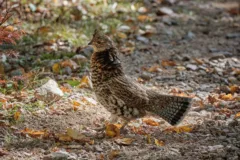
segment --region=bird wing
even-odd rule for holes
[[[111,79],[108,84],[111,91],[115,96],[123,101],[127,105],[125,106],[136,108],[141,108],[148,103],[148,97],[146,91],[147,90],[143,88],[139,85],[133,82],[132,81],[131,79],[125,76],[119,76]]]

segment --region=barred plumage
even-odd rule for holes
[[[128,121],[137,118],[145,116],[147,111],[155,114],[159,116],[165,120],[172,125],[178,124],[184,116],[189,108],[191,103],[191,98],[174,96],[168,95],[162,95],[154,91],[145,88],[134,82],[127,77],[123,72],[122,67],[117,55],[118,51],[114,45],[111,39],[105,35],[96,31],[93,36],[93,38],[89,44],[93,48],[94,52],[91,57],[92,82],[95,93],[98,100],[105,108],[113,114],[124,119]]]

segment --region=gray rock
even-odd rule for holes
[[[231,39],[235,38],[239,38],[240,37],[240,33],[230,33],[226,35],[226,38]]]
[[[188,69],[195,71],[198,69],[198,66],[193,64],[187,64],[186,67]]]
[[[58,100],[64,95],[62,91],[58,86],[57,82],[51,79],[46,83],[40,87],[36,89],[35,90],[35,97],[40,100],[47,102],[53,102]]]
[[[143,42],[147,44],[148,42],[149,44],[149,39],[145,37],[141,36],[137,36],[137,40]]]
[[[61,150],[56,152],[55,152],[47,155],[43,157],[43,160],[73,160],[77,159],[77,156],[76,155],[72,155],[69,153],[65,151]]]
[[[74,61],[78,64],[82,64],[88,62],[88,60],[85,56],[78,54],[74,56],[73,55],[73,59],[72,57],[73,61]]]

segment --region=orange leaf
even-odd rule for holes
[[[240,112],[238,112],[235,116],[235,118],[240,118]]]
[[[59,141],[69,142],[73,140],[69,135],[63,134],[58,134],[57,136]]]
[[[160,68],[160,66],[155,64],[156,65],[151,66],[148,70],[150,72],[158,72]]]
[[[144,118],[143,121],[145,123],[148,125],[153,126],[158,126],[161,125],[157,122],[153,120],[148,118]]]
[[[92,85],[91,84],[90,80],[88,76],[83,76],[78,87],[81,88],[88,88]]]
[[[163,141],[156,139],[154,141],[157,146],[164,146],[165,144]]]
[[[226,95],[220,95],[219,98],[226,101],[231,101],[235,99],[233,97],[232,94],[228,94]]]
[[[55,73],[59,73],[61,68],[60,65],[61,64],[55,63],[52,67],[52,71]]]
[[[216,97],[214,96],[209,95],[208,98],[209,103],[213,104],[214,103],[218,101]]]
[[[19,120],[21,113],[22,112],[18,111],[14,113],[14,119],[15,121]]]
[[[25,130],[19,131],[24,134],[28,134],[29,136],[34,137],[46,136],[47,135],[46,131],[42,130],[34,130],[27,128],[23,129]]]
[[[120,139],[116,139],[115,141],[117,144],[124,145],[129,145],[133,143],[131,142],[135,141],[131,138],[118,138]]]
[[[141,22],[143,22],[151,19],[149,16],[145,15],[140,15],[136,18]]]
[[[231,94],[232,93],[240,92],[240,87],[236,85],[233,85],[231,86],[230,87]]]
[[[176,63],[174,61],[166,60],[162,60],[161,65],[164,67],[172,66],[176,66]]]
[[[67,88],[68,87],[61,86],[60,88],[63,92],[70,93],[72,92],[71,89]]]
[[[116,137],[120,135],[120,128],[123,126],[120,124],[106,124],[106,135],[109,137]]]
[[[174,127],[168,128],[164,131],[169,132],[174,132],[178,133],[187,132],[191,132],[193,129],[193,127],[188,125],[186,126]]]

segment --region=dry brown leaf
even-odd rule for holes
[[[176,63],[174,61],[166,60],[162,60],[161,64],[163,67],[176,66]]]
[[[161,125],[157,122],[149,118],[143,118],[143,122],[147,124],[148,125],[153,126],[157,126]]]
[[[147,143],[150,144],[152,143],[151,137],[152,136],[148,134],[146,135],[147,141]]]
[[[52,71],[55,73],[59,73],[61,68],[60,64],[56,63],[52,66]]]
[[[116,137],[120,135],[120,130],[122,126],[121,124],[106,124],[106,135],[109,137]]]
[[[30,136],[35,138],[38,137],[43,137],[44,135],[44,137],[48,135],[48,133],[44,130],[35,130],[27,128],[23,129],[25,130],[20,131],[20,133],[26,134]]]
[[[6,155],[8,155],[9,154],[7,150],[0,148],[0,157]]]
[[[117,32],[117,36],[122,39],[126,39],[127,37],[127,35],[125,33],[121,32]]]
[[[62,86],[60,88],[63,92],[67,93],[71,93],[72,91],[72,90],[66,87]]]
[[[155,140],[154,141],[157,146],[164,146],[166,144],[164,142],[155,138]]]
[[[140,15],[137,17],[138,21],[143,22],[148,21],[146,20],[151,20],[151,17],[150,17],[146,15]]]
[[[235,116],[235,118],[240,118],[240,112],[238,112]]]
[[[59,141],[68,142],[72,141],[73,140],[72,137],[68,136],[70,135],[62,134],[58,134],[57,137]]]
[[[76,101],[72,101],[73,106],[73,110],[76,111],[77,111],[78,108],[81,104],[80,103]]]
[[[22,112],[18,111],[14,113],[14,120],[17,121],[18,121],[21,115],[21,113]]]
[[[198,62],[196,63],[200,65],[201,65],[205,63],[200,59],[196,58],[194,58],[194,61]]]
[[[187,126],[173,127],[165,129],[165,132],[173,132],[180,133],[187,132],[191,132],[193,129],[193,127],[189,125],[185,125]]]
[[[218,101],[219,100],[215,97],[217,96],[213,96],[209,95],[207,99],[208,99],[209,103],[213,104],[214,103]]]
[[[70,67],[72,69],[76,69],[78,67],[77,63],[72,60],[68,59],[69,60],[66,60],[62,62],[61,61],[61,66],[64,67]]]
[[[231,101],[234,100],[234,96],[233,98],[232,94],[222,94],[224,95],[220,95],[219,98],[220,99],[227,101]]]
[[[120,151],[118,150],[112,150],[109,154],[109,159],[112,160],[120,155]]]
[[[79,85],[77,86],[80,88],[87,88],[91,87],[91,83],[89,77],[85,75],[86,76],[83,76],[81,80]]]
[[[116,139],[115,142],[120,145],[128,145],[133,144],[131,143],[135,140],[131,138],[118,138],[120,139]]]
[[[52,28],[48,26],[43,26],[39,28],[38,27],[37,32],[40,34],[45,34],[52,31]]]
[[[231,94],[232,93],[235,93],[238,92],[236,93],[240,92],[240,87],[236,85],[233,85],[229,87],[230,89]]]
[[[148,72],[159,72],[160,68],[160,66],[156,64],[152,66],[148,69]]]

